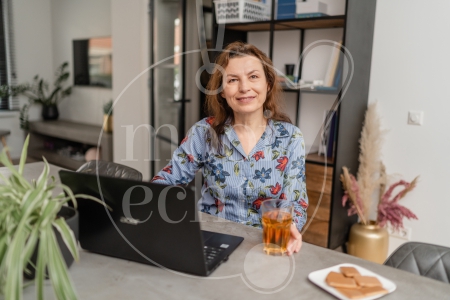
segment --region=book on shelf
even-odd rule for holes
[[[334,155],[334,151],[336,143],[337,129],[337,112],[333,110],[330,128],[330,131],[328,137],[327,150],[326,157],[328,158],[332,158]]]
[[[330,60],[325,77],[323,85],[315,86],[314,89],[315,91],[332,92],[337,92],[340,90],[342,78],[344,62],[344,55],[341,50],[342,40],[337,47],[333,47],[333,49]]]
[[[329,92],[337,91],[337,87],[333,86],[316,86],[315,85],[314,90],[319,91],[331,91]]]
[[[296,14],[296,18],[309,18],[324,17],[329,15],[322,13],[321,13],[299,13],[301,14]]]
[[[344,63],[344,53],[340,51],[339,56],[338,65],[336,71],[334,75],[333,85],[336,89],[340,89],[341,85],[343,71]]]
[[[342,41],[341,40],[338,44],[333,47],[332,52],[327,70],[324,81],[324,86],[333,86],[334,84],[334,79],[338,68],[340,53],[341,53],[341,49],[340,45],[342,45]]]
[[[337,133],[337,115],[336,111],[332,110],[325,110],[324,113],[324,118],[319,147],[318,151],[318,155],[323,155],[328,158],[333,157],[336,139]]]
[[[318,155],[325,155],[327,147],[327,138],[329,131],[329,122],[327,122],[328,118],[330,117],[329,112],[330,111],[324,111],[322,126],[320,134],[320,140],[318,152]]]

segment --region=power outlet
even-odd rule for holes
[[[392,227],[388,227],[388,232],[390,236],[406,240],[410,241],[411,239],[412,233],[412,229],[409,227],[405,227],[401,229],[398,230],[394,230]]]
[[[408,116],[408,124],[413,125],[423,125],[423,115],[424,115],[423,111],[409,111]]]

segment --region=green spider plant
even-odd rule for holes
[[[76,293],[68,274],[67,267],[56,240],[55,229],[60,233],[64,242],[77,262],[79,258],[77,243],[74,234],[64,219],[57,216],[61,207],[71,201],[76,209],[76,198],[81,197],[93,200],[103,204],[99,199],[86,195],[74,195],[66,185],[56,183],[54,177],[49,178],[49,166],[44,157],[45,166],[39,178],[30,182],[25,179],[23,173],[29,139],[29,135],[24,144],[18,169],[10,163],[4,150],[0,155],[0,161],[11,171],[9,179],[0,174],[0,206],[0,296],[3,295],[7,299],[22,299],[22,291],[24,284],[24,272],[29,272],[26,265],[31,264],[30,259],[36,248],[37,252],[37,259],[35,267],[36,272],[35,281],[37,299],[44,299],[44,281],[47,273],[52,285],[55,296],[59,299],[77,299]],[[64,191],[55,197],[51,192],[56,188],[60,188]]]

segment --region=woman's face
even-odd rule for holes
[[[227,100],[227,102],[234,112],[235,116],[254,115],[263,114],[263,105],[266,99],[268,89],[268,85],[262,64],[256,57],[250,56],[245,56],[243,57],[237,57],[230,59],[225,71],[226,71],[223,84],[224,88],[220,95]]]

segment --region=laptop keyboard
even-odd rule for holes
[[[224,249],[208,246],[204,246],[204,252],[206,260],[207,265],[211,265],[214,260],[218,257],[223,250]]]

